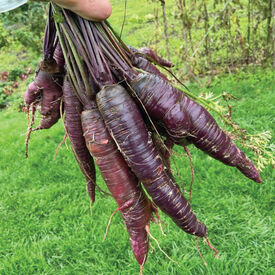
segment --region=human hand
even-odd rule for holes
[[[110,0],[55,0],[51,1],[53,2],[64,8],[69,9],[86,19],[96,21],[102,21],[106,19],[111,15],[112,9],[111,5]]]
[[[111,5],[110,0],[53,0],[51,1],[55,3],[61,7],[68,9],[76,13],[82,17],[89,20],[96,21],[102,21],[106,19],[111,15],[112,9]],[[50,0],[31,0],[29,1],[42,2],[50,2]]]

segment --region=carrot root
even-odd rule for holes
[[[215,247],[211,245],[209,240],[207,237],[206,240],[208,247],[212,249],[214,252],[214,257],[217,258],[218,258],[218,251]]]
[[[36,107],[32,105],[32,117],[30,125],[29,124],[29,112],[28,115],[28,130],[26,135],[25,144],[25,155],[27,159],[28,157],[28,146],[30,138],[31,132],[33,132],[33,126],[35,121],[35,117]]]
[[[55,153],[54,160],[56,160],[58,154],[60,149],[63,144],[64,143],[65,143],[68,136],[66,132],[62,140],[58,146]]]
[[[206,261],[201,253],[199,249],[199,240],[200,239],[196,238],[196,247],[199,254],[203,261],[205,266],[209,266],[208,265]]]
[[[159,226],[162,234],[164,236],[166,236],[166,234],[164,233],[160,218],[158,210],[155,204],[153,202],[152,204],[152,208],[154,213],[155,213],[158,223]]]
[[[187,155],[189,159],[190,164],[191,172],[192,179],[191,180],[189,193],[190,195],[190,203],[192,199],[192,189],[194,181],[194,168],[192,160],[192,157],[188,148],[186,147],[188,146],[184,146],[184,149],[187,154]]]
[[[180,267],[179,263],[177,262],[167,255],[167,253],[160,247],[159,243],[155,237],[152,237],[154,236],[150,233],[149,229],[149,225],[148,224],[145,228],[146,231],[149,236],[150,237],[155,241],[157,245],[160,250],[169,260],[173,262]]]
[[[120,207],[115,210],[111,215],[109,219],[108,224],[106,228],[106,229],[102,243],[103,242],[104,242],[107,236],[108,232],[113,216],[119,211],[121,211],[131,206],[132,204],[133,206],[134,200],[132,199],[128,201]]]

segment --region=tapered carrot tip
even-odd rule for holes
[[[262,179],[259,175],[257,179],[255,179],[255,182],[260,183],[262,182]]]
[[[237,167],[245,176],[258,183],[261,183],[262,181],[262,180],[257,169],[255,167],[251,161],[250,167],[249,168],[245,167]]]
[[[143,265],[140,265],[140,270],[139,275],[143,275]]]
[[[92,203],[96,202],[95,201],[95,184],[94,186],[93,182],[88,181],[86,187],[86,189],[88,193]]]
[[[136,259],[140,266],[143,266],[147,258],[148,248],[148,242],[144,242],[144,239],[142,239],[142,243],[140,240],[135,240],[131,239],[131,244],[132,250]]]
[[[261,183],[262,181],[262,180],[257,169],[255,168],[253,164],[251,166],[251,179],[258,183]]]

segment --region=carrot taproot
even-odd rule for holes
[[[64,122],[67,135],[68,134],[75,157],[80,168],[82,172],[86,179],[87,185],[87,190],[92,202],[96,201],[95,200],[95,192],[96,172],[94,162],[92,157],[87,149],[85,141],[82,130],[81,118],[81,114],[83,110],[83,106],[75,94],[69,81],[66,77],[63,84],[64,109],[65,113],[65,117]]]
[[[131,46],[131,50],[137,54],[137,55],[142,56],[148,60],[149,61],[162,66],[171,68],[174,67],[174,64],[158,55],[156,52],[151,49],[147,47],[144,47],[140,49],[135,49],[132,47]]]
[[[137,106],[128,93],[122,86],[116,85],[104,87],[97,95],[97,99],[98,107],[108,129],[129,166],[142,183],[156,205],[165,213],[182,229],[186,232],[204,238],[207,234],[207,230],[205,225],[198,221],[189,204],[181,192],[178,186],[168,172],[162,162],[161,158],[156,149],[146,127],[140,112]]]
[[[148,250],[148,237],[145,228],[150,222],[152,211],[152,207],[150,202],[147,198],[134,174],[130,170],[109,133],[99,112],[95,105],[92,109],[83,111],[81,116],[84,135],[87,147],[95,159],[96,163],[100,170],[103,178],[109,190],[116,201],[120,210],[128,232],[129,232],[132,250],[137,261],[142,267],[146,261]]]
[[[150,61],[153,61],[163,66],[169,67],[173,67],[173,64],[170,62],[157,55],[155,52],[148,48],[144,48],[140,50],[138,50],[130,46],[128,46],[131,52],[130,58],[131,58],[132,63],[135,67],[140,69],[146,72],[151,73],[157,75],[167,81],[168,81],[168,79],[165,74],[162,73],[158,68],[153,65]]]
[[[36,76],[34,81],[33,82],[29,84],[28,88],[25,94],[25,102],[27,110],[29,113],[29,109],[32,104],[38,105],[41,101],[43,92],[43,89],[37,85],[42,83],[42,81]],[[54,67],[53,71],[61,72],[64,71],[64,64],[65,66],[64,58],[61,47],[59,43],[57,43],[56,47],[53,54],[54,61],[50,63],[52,63]],[[62,81],[63,80],[58,80],[59,86],[61,85]],[[42,68],[38,69],[37,75],[38,75],[41,69]],[[49,80],[47,78],[45,81]],[[57,65],[57,70],[56,68]]]
[[[131,82],[131,86],[138,96],[146,108],[151,117],[159,123],[165,128],[167,133],[175,142],[179,144],[184,140],[189,140],[198,148],[202,150],[211,156],[227,165],[235,167],[241,171],[245,176],[257,182],[262,181],[257,170],[251,160],[247,158],[243,152],[234,144],[229,136],[219,127],[214,119],[207,110],[189,98],[184,94],[156,75],[142,73]]]
[[[39,126],[32,131],[43,129],[48,129],[57,122],[60,116],[60,101],[62,94],[62,86],[64,75],[64,60],[62,50],[57,38],[56,33],[55,23],[53,17],[53,12],[51,4],[48,13],[48,18],[45,29],[43,43],[43,59],[39,63],[35,78],[33,83],[28,90],[26,94],[27,107],[28,109],[28,102],[31,102],[36,99],[36,94],[32,91],[35,91],[35,88],[41,92],[41,109],[42,119]]]
[[[30,83],[25,94],[25,97],[24,97],[27,110],[28,113],[29,111],[29,109],[32,104],[38,104],[40,100],[42,91],[37,86],[35,82],[31,82],[33,83]]]
[[[232,141],[229,136],[220,129],[213,117],[201,106],[189,98],[183,93],[179,91],[167,82],[167,78],[157,73],[155,74],[142,73],[136,76],[134,71],[125,68],[121,69],[118,65],[121,61],[116,53],[113,53],[113,59],[118,59],[115,66],[110,63],[112,71],[116,76],[119,69],[123,75],[121,80],[126,78],[144,106],[145,106],[148,114],[160,128],[163,127],[166,133],[165,135],[169,137],[176,143],[185,147],[190,142],[211,156],[230,166],[236,167],[247,177],[257,182],[261,182],[262,180],[254,164],[245,155]],[[103,22],[103,29],[110,38],[112,35],[105,26]],[[129,54],[129,50],[125,49],[125,45],[119,37],[118,40],[121,44],[123,49]],[[101,48],[108,58],[108,55],[104,47]],[[114,43],[117,49],[121,49],[118,43]]]
[[[28,158],[28,147],[30,136],[33,131],[44,129],[48,129],[56,123],[60,117],[60,102],[62,95],[62,88],[63,74],[50,74],[40,69],[38,69],[36,73],[35,80],[29,86],[25,96],[26,107],[28,115],[28,124],[28,128],[25,141],[25,154]],[[39,104],[41,104],[41,110],[42,118],[39,126],[34,129],[33,128],[37,106]],[[29,111],[32,105],[32,115],[31,124],[29,121],[30,120]]]
[[[62,95],[62,85],[63,75],[59,76],[55,74],[50,74],[43,71],[39,69],[35,78],[35,84],[42,92],[41,109],[40,113],[42,114],[42,119],[39,126],[32,131],[44,129],[48,129],[57,122],[60,117],[60,102]]]

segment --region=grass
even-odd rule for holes
[[[56,149],[63,136],[62,122],[49,130],[34,133],[30,143],[30,157],[26,160],[24,156],[24,134],[26,130],[26,116],[9,109],[0,113],[0,118],[2,127],[0,135],[0,148],[2,157],[0,161],[0,274],[138,274],[138,268],[130,248],[127,234],[119,214],[114,217],[106,242],[102,243],[103,234],[109,217],[116,206],[112,198],[98,194],[91,216],[88,196],[85,191],[85,183],[71,152],[62,147],[56,160],[53,157]],[[160,252],[155,243],[151,240],[154,250],[150,249],[149,256],[143,274],[270,274],[274,271],[272,263],[274,240],[274,219],[272,215],[274,208],[274,197],[272,168],[268,167],[262,172],[263,183],[259,185],[244,178],[240,172],[215,161],[195,148],[191,148],[196,176],[193,192],[192,205],[200,220],[204,221],[208,227],[210,239],[219,251],[219,259],[214,258],[211,251],[201,241],[200,248],[209,266],[205,267],[195,248],[195,239],[181,231],[165,216],[161,215],[166,236],[162,236],[157,225],[151,224],[151,232],[159,241],[162,248],[174,259],[180,263],[181,268],[171,262]],[[271,73],[258,71],[255,75],[249,74],[241,76],[230,76],[216,80],[209,89],[215,93],[226,90],[241,98],[234,111],[242,126],[250,126],[251,130],[275,129],[272,119],[274,96]],[[181,176],[177,179],[189,189],[190,173],[188,159],[184,156],[175,156],[174,170],[179,169]],[[98,172],[98,184],[103,187],[103,182]],[[183,154],[182,148],[175,148],[178,153]]]
[[[138,274],[139,267],[132,254],[126,230],[119,213],[114,218],[107,239],[102,243],[103,237],[108,220],[116,205],[111,197],[106,197],[98,192],[91,214],[89,198],[85,190],[85,181],[70,150],[63,145],[56,160],[54,160],[55,151],[64,134],[61,121],[49,130],[33,133],[30,143],[29,160],[24,157],[24,142],[27,123],[25,115],[18,112],[12,107],[0,112],[1,129],[0,136],[0,224],[0,275],[27,274],[119,274],[123,275]],[[207,225],[211,241],[219,251],[219,258],[215,259],[211,250],[200,241],[200,249],[209,265],[205,267],[196,250],[196,240],[179,229],[168,218],[161,214],[166,237],[162,235],[157,225],[151,224],[150,231],[158,240],[163,250],[180,264],[180,268],[167,259],[152,240],[148,259],[144,269],[144,275],[196,274],[274,274],[274,189],[272,185],[274,181],[274,172],[269,165],[261,174],[264,182],[259,185],[245,178],[238,170],[225,166],[190,146],[196,175],[193,189],[192,206],[200,220]],[[216,95],[226,90],[239,99],[234,104],[233,118],[243,127],[252,133],[270,130],[274,136],[274,117],[275,87],[273,70],[252,69],[248,72],[239,72],[235,75],[217,76],[205,90]],[[127,42],[138,47],[145,46],[144,42],[151,37],[151,18],[148,10],[148,1],[142,0],[139,6],[128,0],[129,11],[135,10],[135,14],[129,12],[123,34]],[[174,156],[173,171],[179,170],[178,182],[189,189],[190,175],[189,163],[181,148],[175,148],[178,154]],[[19,54],[16,59],[12,54],[6,55],[1,54],[1,66],[8,65],[9,70],[15,67],[18,58],[22,57],[25,69],[31,57]],[[123,12],[121,1],[113,0],[114,14],[111,19],[112,24],[118,28],[122,24]],[[197,94],[202,90],[198,86],[188,83],[189,87]],[[104,189],[104,184],[98,170],[97,184]],[[137,23],[143,22],[144,17],[148,21],[140,27]],[[20,83],[20,91],[24,90],[24,83]],[[252,153],[246,150],[247,154],[252,158]]]

